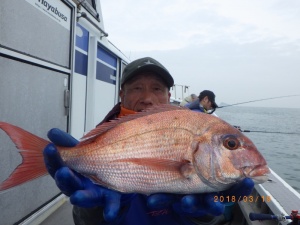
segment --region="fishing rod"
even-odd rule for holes
[[[270,131],[254,130],[242,130],[240,126],[233,126],[236,128],[240,131],[243,132],[249,132],[247,133],[251,132],[264,133],[270,133],[285,134],[293,134],[300,135],[300,133],[294,132],[286,132],[274,131]]]
[[[285,134],[293,134],[300,135],[300,133],[292,132],[282,132],[268,131],[254,131],[250,130],[252,131],[248,130],[241,130],[241,132],[253,132],[266,133],[270,133]]]
[[[273,220],[282,221],[286,221],[289,219],[293,221],[287,224],[288,225],[299,225],[300,223],[300,215],[298,212],[298,210],[292,210],[290,215],[286,215],[286,217],[284,214],[280,215],[265,214],[255,213],[250,213],[249,215],[249,219],[252,221],[260,220],[258,221],[267,220]]]
[[[257,102],[262,101],[274,99],[284,98],[291,97],[300,96],[299,94],[297,95],[292,95],[280,96],[269,98],[260,99],[254,100],[243,102],[233,104],[221,106],[216,107],[218,108],[218,109],[227,107],[232,106],[244,104],[253,102]]]

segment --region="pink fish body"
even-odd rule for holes
[[[198,193],[219,191],[227,189],[235,183],[246,177],[250,177],[260,183],[266,180],[266,175],[269,171],[265,160],[250,140],[238,130],[217,117],[171,106],[160,106],[149,110],[106,123],[88,133],[76,147],[70,148],[57,147],[66,165],[100,185],[122,192],[129,193],[134,192],[148,194],[160,192],[173,193]],[[9,178],[0,185],[0,190],[4,190],[46,174],[46,170],[43,164],[42,150],[49,142],[33,135],[15,126],[1,122],[0,126],[14,141],[19,149],[24,149],[23,142],[30,151],[20,152],[25,160],[12,174]],[[20,183],[16,171],[18,170],[25,174],[27,169],[26,162],[34,155],[38,155],[40,159],[36,170],[31,170],[31,176]],[[29,143],[32,138],[34,143]],[[15,136],[22,140],[16,140]]]

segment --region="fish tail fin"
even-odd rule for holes
[[[51,143],[50,142],[26,131],[16,126],[4,122],[0,122],[0,127],[10,138],[15,144],[18,149],[22,157],[22,163],[18,166],[15,169],[7,179],[0,184],[0,192],[32,180],[47,174],[47,171],[44,162],[43,154],[43,150],[47,144]]]

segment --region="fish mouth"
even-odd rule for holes
[[[267,181],[269,180],[267,179],[269,179],[267,175],[262,175],[264,176],[258,176],[251,178],[254,182],[254,184],[261,184]]]
[[[258,165],[254,167],[248,167],[244,168],[243,172],[244,172],[245,177],[249,177],[250,178],[257,184],[263,183],[268,180],[268,176],[267,176],[270,172],[268,166],[264,165]]]

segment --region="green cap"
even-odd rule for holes
[[[170,88],[174,85],[174,81],[173,78],[168,71],[164,66],[154,59],[150,57],[146,57],[144,58],[138,59],[128,64],[124,69],[121,81],[121,86],[133,77],[141,73],[142,72],[154,72],[164,80],[168,88]]]

